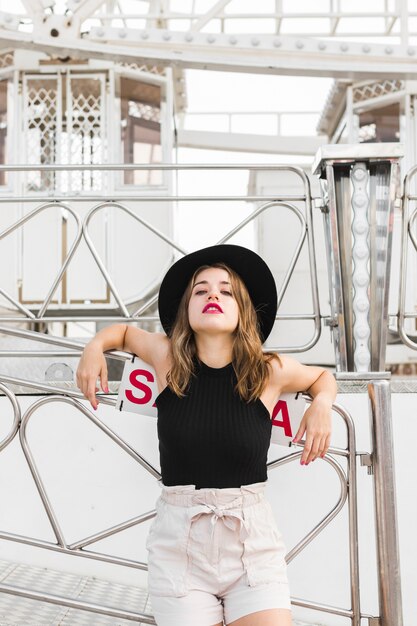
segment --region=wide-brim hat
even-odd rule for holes
[[[274,278],[266,262],[255,252],[242,246],[230,244],[219,244],[195,251],[177,260],[167,272],[163,279],[160,287],[158,305],[160,319],[165,332],[169,336],[175,321],[179,305],[184,292],[196,269],[203,265],[211,265],[217,262],[224,262],[241,277],[249,293],[259,320],[261,338],[262,344],[270,334],[275,321],[277,309],[277,291]]]

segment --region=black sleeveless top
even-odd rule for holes
[[[195,359],[197,379],[192,376],[185,397],[180,398],[166,386],[155,400],[158,411],[157,429],[158,433],[162,483],[167,486],[195,484],[197,488],[224,488],[235,487],[267,480],[267,454],[270,443],[272,425],[269,411],[260,399],[247,403],[233,390],[237,380],[232,363],[220,368],[213,368]]]

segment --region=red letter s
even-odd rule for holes
[[[143,376],[150,382],[154,382],[154,377],[149,371],[141,369],[131,371],[129,378],[129,381],[133,387],[143,392],[143,397],[139,398],[134,395],[130,389],[126,389],[125,394],[127,399],[131,402],[137,404],[146,404],[150,402],[152,396],[152,392],[150,388],[145,384],[138,379],[138,377]]]

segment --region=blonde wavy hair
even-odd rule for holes
[[[250,402],[260,397],[269,376],[270,361],[276,358],[282,366],[282,362],[278,354],[271,352],[263,352],[258,318],[255,308],[244,283],[238,274],[222,261],[209,265],[202,265],[195,271],[184,292],[178,308],[177,315],[169,336],[171,340],[171,354],[173,364],[167,375],[167,383],[173,392],[180,397],[184,397],[192,375],[196,376],[193,360],[198,355],[193,331],[189,323],[188,308],[193,286],[198,275],[202,271],[212,267],[224,269],[229,274],[233,297],[237,302],[239,314],[237,327],[233,333],[234,337],[232,352],[232,363],[237,379],[235,390],[245,402]]]

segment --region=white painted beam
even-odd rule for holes
[[[324,136],[278,136],[274,137],[251,134],[213,132],[206,131],[184,130],[178,130],[177,139],[177,143],[181,147],[254,153],[276,154],[289,155],[309,155],[314,156],[319,148],[328,142],[328,138]]]
[[[47,53],[76,58],[91,58],[111,60],[119,62],[140,62],[181,67],[236,72],[344,78],[359,80],[382,77],[417,79],[416,47],[370,45],[353,43],[326,42],[324,50],[319,47],[322,42],[311,39],[299,40],[289,37],[281,38],[263,35],[261,47],[260,39],[250,35],[231,36],[222,34],[176,33],[156,29],[151,32],[122,29],[94,29],[91,38],[75,39],[64,34],[59,37],[39,37],[31,33],[16,32],[0,29],[0,46],[15,48],[33,49]]]

